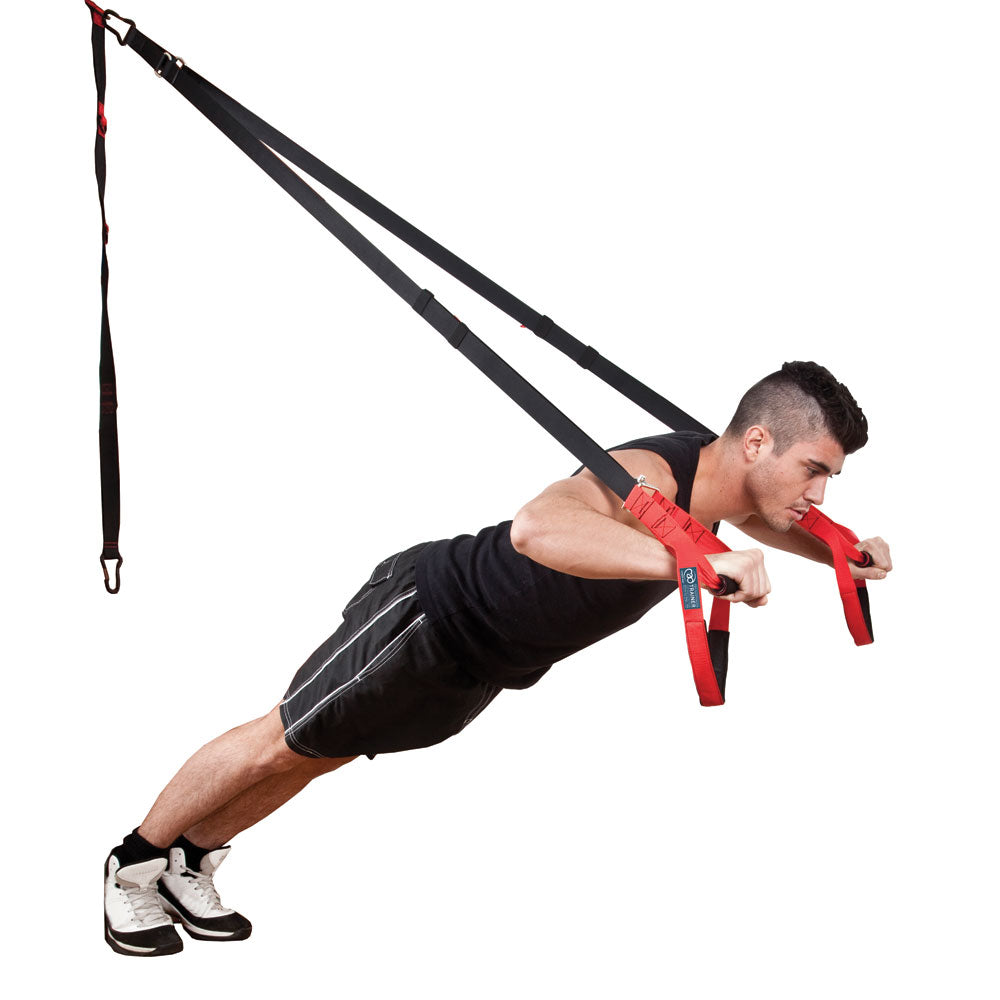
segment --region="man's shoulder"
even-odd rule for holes
[[[698,452],[701,447],[709,444],[718,437],[713,433],[703,433],[692,431],[680,431],[650,435],[632,439],[616,446],[608,451],[621,451],[640,450],[653,452],[661,456],[669,464],[671,457],[689,456]]]

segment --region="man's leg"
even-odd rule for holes
[[[223,906],[213,883],[214,872],[229,851],[220,847],[234,835],[263,818],[302,789],[313,778],[354,758],[316,759],[295,753],[286,746],[278,708],[265,716],[227,732],[195,753],[162,791],[140,828],[113,850],[107,862],[105,896],[106,938],[113,949],[123,954],[153,955],[177,952],[182,947],[170,920],[181,922],[191,936],[208,940],[240,940],[250,935],[252,925],[244,916]]]
[[[229,731],[204,746],[191,757],[162,791],[138,831],[145,840],[158,847],[167,848],[184,833],[198,846],[218,846],[267,815],[303,788],[313,777],[340,766],[354,758],[319,759],[303,756],[289,749],[284,739],[284,729],[277,707],[265,716]]]
[[[317,776],[335,770],[356,757],[337,758],[303,758],[302,764],[286,772],[273,775],[258,782],[216,811],[185,831],[184,837],[197,846],[210,850],[227,843],[239,833],[260,821],[295,795]]]

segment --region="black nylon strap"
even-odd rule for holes
[[[676,430],[693,430],[706,434],[709,429],[684,411],[627,373],[509,292],[364,191],[207,80],[199,78],[201,86],[224,109],[258,139],[394,235],[508,315],[594,374],[652,416]]]
[[[237,146],[444,337],[624,500],[635,486],[635,479],[594,441],[426,291],[421,288],[335,210],[320,195],[214,98],[216,90],[194,71],[178,63],[172,55],[134,28],[125,39],[154,70],[172,64],[177,70],[163,76]]]
[[[106,85],[105,30],[99,22],[100,11],[92,13],[92,47],[97,99],[97,125],[95,143],[95,169],[101,213],[101,246],[102,250],[101,281],[102,313],[99,373],[100,390],[99,443],[101,480],[103,544],[100,558],[107,592],[117,594],[120,587],[120,569],[123,561],[119,551],[120,509],[120,484],[117,415],[117,388],[108,307],[109,268],[107,251],[108,229],[105,206],[106,170],[105,138],[107,125],[104,109]],[[109,561],[114,563],[113,583],[108,565]]]

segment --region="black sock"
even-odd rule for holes
[[[124,838],[122,844],[115,848],[111,852],[118,860],[121,867],[158,858],[168,858],[168,848],[159,848],[145,840],[138,832],[138,828],[135,830]]]
[[[181,835],[174,842],[171,846],[173,848],[182,848],[185,853],[185,866],[194,871],[200,871],[202,861],[206,855],[216,848],[202,848],[189,841],[185,836]]]

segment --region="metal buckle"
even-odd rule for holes
[[[646,479],[645,475],[640,474],[636,479],[636,485],[646,490],[651,490],[656,493],[659,492],[658,488],[649,483]],[[626,509],[627,500],[622,500],[621,509]]]
[[[185,65],[182,59],[176,57],[169,52],[164,51],[154,71],[158,77],[165,79],[171,84],[175,81],[180,71]]]
[[[104,27],[114,35],[122,46],[126,45],[128,36],[136,26],[135,21],[131,19],[123,17],[112,10],[108,9],[104,11]],[[108,23],[108,17],[112,17],[130,26],[123,35]]]

